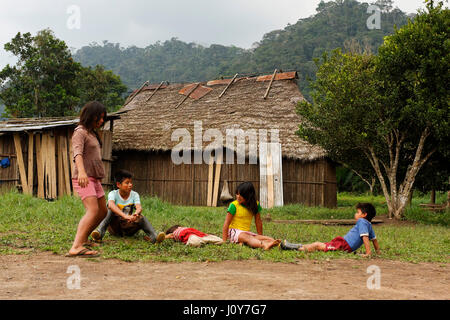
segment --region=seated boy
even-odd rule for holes
[[[290,243],[285,239],[280,245],[281,249],[288,250],[296,250],[308,252],[312,252],[317,250],[325,252],[339,250],[350,252],[355,252],[363,243],[366,251],[365,257],[371,255],[370,241],[372,241],[377,254],[380,254],[380,248],[370,221],[375,217],[376,213],[374,206],[369,203],[358,203],[356,207],[357,212],[356,212],[354,217],[357,221],[354,227],[343,237],[337,237],[327,243],[317,242],[310,244],[304,244],[306,245]]]
[[[189,246],[199,247],[203,244],[211,243],[216,244],[222,244],[223,242],[221,238],[217,236],[209,234],[206,234],[200,231],[193,228],[182,227],[179,225],[175,225],[171,227],[166,231],[166,239],[172,239],[175,241],[182,242]]]
[[[144,239],[153,243],[160,243],[166,238],[163,232],[157,234],[149,221],[141,214],[142,210],[139,194],[132,190],[132,174],[125,170],[119,170],[115,175],[115,181],[117,189],[110,192],[108,196],[108,211],[107,215],[97,228],[91,233],[91,237],[96,241],[101,241],[108,227],[110,234],[117,236],[132,236],[141,229],[146,233]],[[134,208],[136,210],[133,214]]]

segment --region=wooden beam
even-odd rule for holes
[[[270,147],[268,148],[267,159],[267,199],[268,199],[267,203],[267,207],[270,208],[274,207],[274,187],[273,174],[273,170],[272,151]]]
[[[67,140],[67,136],[63,135],[59,137],[62,143],[62,153],[63,169],[65,185],[65,194],[70,195],[71,195],[70,174],[70,168],[69,170],[70,165],[70,161],[68,155]]]
[[[219,96],[220,99],[228,89],[233,83],[238,75],[238,73],[236,73],[230,82],[225,88]]]
[[[65,193],[65,183],[63,167],[62,147],[61,136],[58,135],[56,138],[57,146],[56,144],[57,152],[56,151],[57,159],[57,179],[58,183],[57,187],[58,193],[58,197],[62,197]]]
[[[129,101],[125,101],[124,107],[125,106],[131,102],[134,98],[137,95],[141,92],[145,85],[146,85],[150,82],[148,81],[149,80],[145,81],[137,91],[133,94],[132,95],[129,99],[126,99]]]
[[[284,206],[283,193],[282,167],[282,163],[281,144],[279,143],[274,143],[270,143],[270,147],[272,158],[273,185],[274,193],[274,206]]]
[[[176,109],[193,93],[198,87],[200,84],[200,82],[196,84],[183,99],[183,100],[179,102],[175,108]]]
[[[23,192],[26,194],[30,194],[28,187],[26,171],[25,171],[23,155],[22,152],[21,141],[19,133],[14,133],[14,141],[15,147],[18,163],[19,169],[20,179],[22,186]]]
[[[212,201],[213,185],[214,165],[214,158],[211,154],[210,156],[209,163],[208,175],[207,198],[207,206],[212,206]]]
[[[223,156],[223,149],[216,157],[216,167],[215,172],[214,187],[213,194],[212,205],[213,207],[217,207],[218,195],[219,186],[220,182],[221,168]]]
[[[149,101],[158,90],[160,89],[164,82],[167,82],[165,81],[161,81],[161,83],[159,85],[154,91],[146,100],[147,101]]]
[[[50,142],[51,140],[51,148],[50,153],[51,157],[52,169],[52,183],[53,197],[51,198],[56,199],[57,197],[57,172],[56,153],[56,137],[54,136],[49,136],[51,137]]]
[[[293,224],[313,224],[332,225],[354,225],[356,220],[352,219],[332,219],[330,220],[272,220],[270,221],[274,223]],[[378,220],[374,219],[370,223],[375,224],[383,223],[383,220]]]
[[[37,196],[40,198],[44,199],[44,165],[41,148],[41,134],[37,134],[36,137],[36,160],[38,185]]]
[[[31,133],[28,133],[28,186],[30,194],[33,194],[33,189],[34,161],[34,135],[31,131]]]
[[[271,88],[271,86],[278,71],[279,70],[275,69],[269,84],[267,88],[266,92],[263,98],[266,99],[268,95]]]
[[[259,144],[259,158],[260,180],[260,193],[259,199],[261,207],[266,208],[267,208],[267,143],[264,141],[260,141]]]

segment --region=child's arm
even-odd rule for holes
[[[115,203],[114,200],[109,200],[108,203],[108,208],[115,214],[127,220],[134,220],[134,217],[126,215]]]
[[[89,182],[88,176],[87,176],[84,165],[83,158],[81,154],[77,154],[79,155],[75,156],[75,165],[77,166],[78,172],[78,182],[81,188],[84,188],[88,186]]]
[[[378,242],[376,238],[372,240],[375,250],[377,254],[381,254],[380,248]]]
[[[262,220],[260,214],[261,213],[257,213],[255,216],[255,223],[257,232],[259,235],[263,235],[263,231]]]
[[[137,203],[139,204],[135,204],[136,210],[134,214],[135,215],[140,215],[142,211],[142,208],[141,204]]]
[[[226,242],[228,237],[228,232],[229,226],[234,216],[231,213],[227,212],[227,215],[223,226],[222,237],[223,242]]]
[[[166,234],[165,237],[165,239],[173,239],[174,237],[173,233],[169,233],[171,234]]]
[[[364,236],[362,237],[366,252],[367,253],[363,256],[369,256],[371,255],[371,251],[369,238],[368,236]]]

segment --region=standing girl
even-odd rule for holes
[[[84,247],[88,244],[88,236],[105,217],[107,212],[105,196],[101,183],[101,180],[105,174],[102,160],[101,151],[102,143],[96,130],[102,126],[106,117],[106,109],[104,105],[96,101],[90,101],[81,110],[79,125],[75,128],[72,139],[72,143],[74,167],[72,181],[74,189],[80,196],[86,211],[84,215],[79,222],[76,235],[72,246],[67,256],[83,256],[87,257],[98,256],[98,252]]]
[[[226,218],[223,227],[222,238],[224,242],[229,238],[231,243],[238,243],[245,244],[253,248],[261,248],[268,250],[277,245],[282,241],[278,239],[276,240],[270,237],[263,236],[263,231],[262,222],[260,214],[262,208],[256,200],[256,195],[254,187],[251,182],[244,182],[237,187],[236,192],[236,200],[229,205]],[[257,234],[250,232],[251,223],[254,216]]]

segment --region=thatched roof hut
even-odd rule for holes
[[[266,131],[268,141],[280,140],[283,160],[283,191],[285,203],[298,202],[314,205],[336,206],[336,191],[334,167],[326,158],[326,154],[320,147],[311,145],[298,137],[295,133],[301,120],[295,111],[297,103],[304,99],[296,84],[297,72],[277,73],[272,82],[272,75],[257,77],[236,77],[234,81],[228,79],[192,84],[172,84],[148,85],[142,87],[131,94],[121,111],[129,111],[114,123],[113,151],[117,159],[113,166],[113,171],[122,168],[135,172],[135,185],[139,192],[154,194],[174,203],[197,205],[206,205],[206,190],[208,171],[208,163],[184,165],[177,169],[171,161],[170,153],[180,142],[179,136],[174,137],[173,133],[179,131],[190,132],[191,142],[188,147],[199,150],[206,147],[212,143],[203,138],[198,144],[195,134],[201,132],[201,137],[209,130],[221,131],[223,138],[223,145],[239,154],[238,143],[226,144],[226,137],[230,130],[238,129],[234,134],[246,136],[246,156],[249,157],[248,132],[255,132],[259,136]],[[241,181],[252,181],[258,190],[259,176],[258,164],[226,164],[220,178],[221,182],[227,180],[231,190]],[[324,190],[319,193],[317,186]]]

